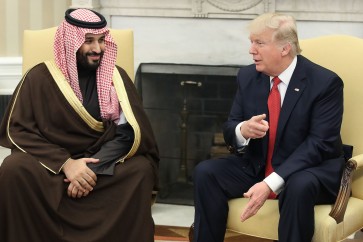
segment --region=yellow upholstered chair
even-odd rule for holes
[[[301,40],[302,55],[323,66],[336,72],[344,80],[344,113],[342,131],[342,139],[344,144],[354,145],[353,156],[347,163],[342,180],[340,191],[335,205],[319,205],[315,206],[315,232],[312,242],[334,242],[343,240],[350,235],[363,228],[363,127],[363,101],[359,99],[363,98],[363,39],[349,36],[337,35],[332,35],[311,39]],[[279,217],[278,204],[278,200],[268,200],[255,216],[242,223],[240,221],[240,215],[248,200],[243,198],[229,200],[229,211],[227,225],[228,230],[247,235],[274,240],[278,240],[278,223]]]
[[[54,58],[53,49],[53,43],[56,30],[56,27],[40,30],[24,30],[23,47],[23,63],[22,68],[23,74],[30,68],[39,63]],[[116,43],[118,47],[117,58],[116,64],[122,67],[128,74],[133,81],[134,79],[134,47],[133,30],[119,30],[111,29],[111,34]]]

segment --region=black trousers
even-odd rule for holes
[[[254,176],[247,172],[248,166],[234,156],[227,156],[229,157],[203,161],[196,166],[193,176],[194,182],[194,201],[195,205],[194,236],[194,242],[223,242],[226,229],[226,225],[228,213],[228,200],[234,198],[243,197],[243,193],[247,191],[254,184],[263,180],[263,174]],[[330,194],[321,184],[318,178],[309,171],[301,171],[292,175],[285,183],[284,191],[279,194],[279,203],[280,217],[278,233],[280,242],[311,242],[314,232],[314,205],[319,204],[334,203],[337,194]]]

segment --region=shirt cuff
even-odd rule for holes
[[[282,177],[281,177],[276,173],[274,172],[272,173],[263,180],[266,182],[266,183],[275,194],[279,194],[283,189],[285,183]]]
[[[248,144],[250,140],[251,139],[247,139],[243,137],[241,133],[240,128],[244,122],[242,122],[238,124],[235,129],[236,138],[236,142],[238,147],[242,147],[248,145]]]

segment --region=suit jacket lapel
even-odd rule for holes
[[[282,134],[287,121],[288,121],[289,117],[295,106],[295,105],[301,96],[305,88],[305,78],[306,78],[300,58],[298,58],[298,62],[291,79],[287,89],[280,114],[277,130],[277,135],[275,143],[275,146],[277,146],[280,138]]]
[[[257,86],[256,97],[256,101],[255,99],[257,110],[256,108],[256,113],[257,115],[262,114],[266,114],[268,117],[268,108],[267,103],[268,97],[270,90],[270,83],[269,76],[266,75],[261,73],[260,79],[259,77],[257,81],[258,82]]]
[[[256,105],[257,109],[256,112],[257,115],[261,114],[265,114],[267,115],[266,120],[268,120],[268,115],[269,115],[267,103],[268,98],[270,90],[270,80],[269,76],[266,75],[261,73],[261,77],[257,80],[258,84],[258,88],[256,98]],[[269,136],[265,136],[262,140],[263,153],[263,157],[267,157],[268,137]]]

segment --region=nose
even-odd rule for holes
[[[249,49],[249,53],[252,55],[257,53],[256,49],[253,43],[252,42]]]
[[[99,53],[101,52],[101,47],[100,43],[99,43],[96,41],[95,41],[92,46],[92,52]]]

